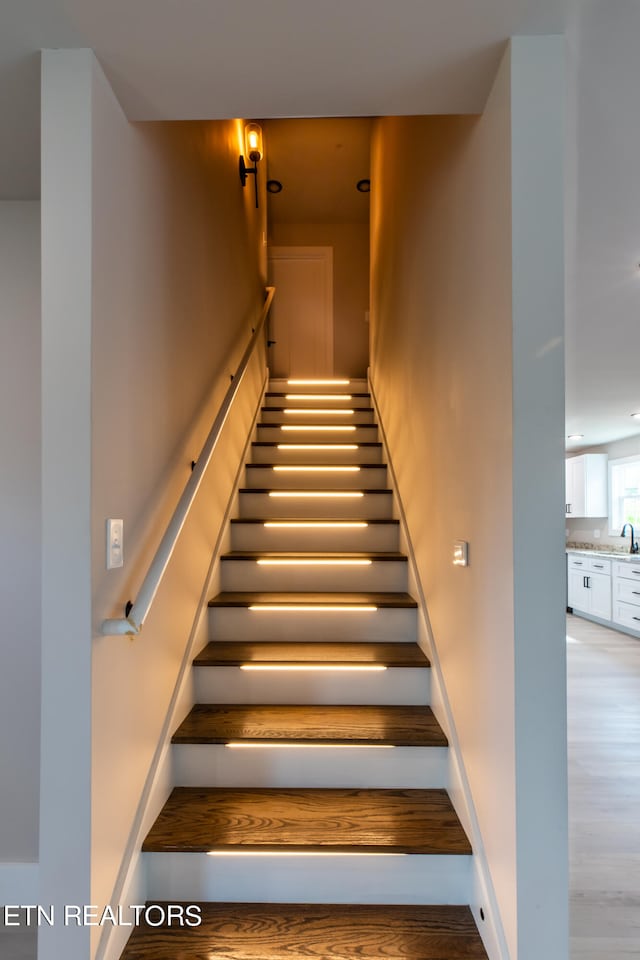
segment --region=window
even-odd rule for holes
[[[624,523],[629,522],[640,529],[640,457],[628,457],[609,461],[610,535],[619,536]]]

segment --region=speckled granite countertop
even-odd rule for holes
[[[566,545],[566,552],[586,554],[610,558],[621,561],[640,563],[640,554],[630,554],[628,549],[611,547],[607,549],[597,549],[593,545],[586,543],[578,543],[568,542]]]

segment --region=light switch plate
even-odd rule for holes
[[[469,545],[467,541],[461,540],[454,541],[453,558],[453,565],[467,567],[469,563]]]
[[[107,528],[106,533],[106,569],[113,569],[122,567],[124,562],[123,551],[123,530],[124,524],[123,519],[108,519],[106,524]]]

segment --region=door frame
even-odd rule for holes
[[[271,271],[271,262],[275,260],[315,260],[325,262],[324,305],[325,348],[326,352],[325,359],[328,375],[332,377],[334,370],[334,315],[333,290],[333,246],[274,245],[267,248],[267,256],[269,281],[273,279]]]

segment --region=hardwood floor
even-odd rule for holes
[[[628,960],[640,958],[640,641],[576,617],[568,616],[568,692],[569,792],[571,870],[571,960]]]

